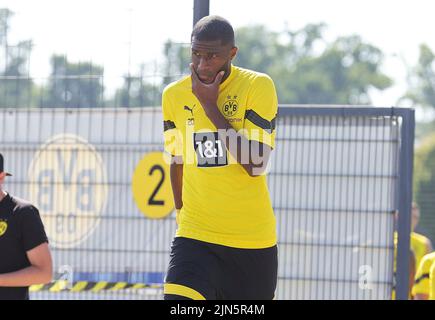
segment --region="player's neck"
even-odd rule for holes
[[[228,79],[232,71],[232,65],[231,63],[226,71],[225,69],[225,74],[221,81],[221,83],[225,82],[226,79]]]

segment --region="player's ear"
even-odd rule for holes
[[[233,47],[230,52],[231,61],[232,60],[235,58],[235,57],[238,51],[238,48],[237,47]]]

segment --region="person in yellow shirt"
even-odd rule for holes
[[[411,227],[412,229],[410,241],[411,248],[415,254],[416,262],[416,266],[419,266],[421,260],[423,256],[433,251],[431,241],[425,236],[415,232],[415,229],[419,222],[420,217],[420,213],[418,205],[414,201],[412,204],[412,212]]]
[[[415,300],[428,300],[430,293],[430,279],[429,281],[431,269],[435,263],[435,251],[426,255],[422,258],[417,270],[415,278],[415,282],[412,291]]]
[[[429,300],[435,300],[435,263],[432,263],[432,265],[429,274]]]
[[[420,234],[415,232],[415,230],[419,222],[420,217],[420,213],[418,205],[414,202],[412,203],[411,220],[410,247],[411,250],[410,255],[410,288],[409,286],[410,294],[410,299],[413,299],[413,287],[416,282],[415,276],[416,271],[421,261],[422,257],[432,251],[432,245],[430,239]],[[397,232],[395,232],[394,237],[395,252],[394,265],[394,274],[396,271],[396,266],[397,244]],[[392,294],[392,299],[395,300],[395,292],[393,289]],[[395,220],[399,219],[398,218],[396,213]]]
[[[417,269],[420,265],[421,261],[423,257],[433,251],[431,242],[428,238],[423,235],[416,232],[415,231],[420,219],[420,211],[417,203],[413,202],[412,204],[411,225],[412,231],[410,235],[410,244],[411,248],[415,255],[416,265]],[[414,275],[416,277],[414,281],[416,285],[418,283],[418,276]],[[424,293],[429,295],[429,292]]]
[[[191,34],[191,75],[169,85],[164,89],[162,100],[165,152],[170,155],[170,174],[177,215],[177,231],[171,247],[170,259],[164,286],[164,299],[273,299],[277,281],[277,245],[276,222],[267,185],[266,175],[270,154],[275,145],[276,120],[278,105],[275,87],[271,78],[265,74],[237,67],[231,63],[238,50],[235,44],[233,28],[227,20],[217,16],[206,16],[196,23]]]

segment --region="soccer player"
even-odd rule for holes
[[[273,299],[277,281],[277,247],[276,222],[269,195],[265,173],[275,141],[275,127],[277,112],[277,96],[273,81],[268,75],[234,66],[232,62],[237,52],[233,28],[227,20],[217,16],[206,16],[195,24],[191,36],[191,75],[169,85],[164,90],[162,99],[165,145],[165,151],[171,155],[171,180],[177,214],[178,229],[172,244],[169,264],[164,287],[165,299]]]
[[[11,176],[3,169],[4,159],[0,153],[0,269],[0,300],[25,300],[29,299],[29,286],[36,284],[42,284],[50,282],[52,277],[52,261],[47,238],[38,210],[30,204],[3,191],[2,186],[6,176]]]

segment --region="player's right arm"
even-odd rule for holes
[[[183,170],[182,157],[178,156],[172,156],[172,159],[170,167],[170,177],[175,205],[176,210],[180,210],[181,209],[183,205],[182,198],[182,188]]]
[[[173,106],[168,94],[167,90],[164,90],[162,97],[163,128],[164,130],[164,150],[167,155],[169,155],[170,167],[170,177],[174,200],[176,211],[177,209],[177,223],[178,221],[178,214],[183,205],[182,198],[183,163],[183,147],[182,136],[179,128],[177,128],[177,122],[173,110]]]

